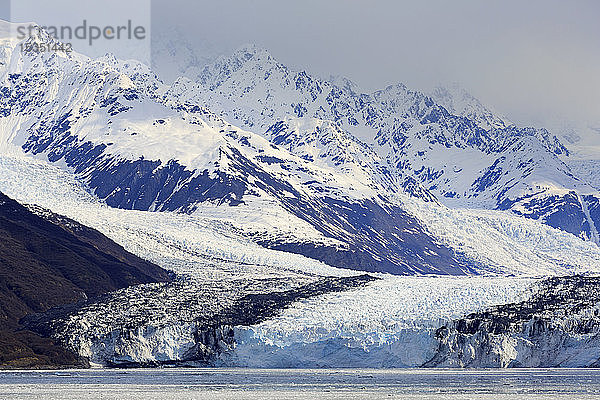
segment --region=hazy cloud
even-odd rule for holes
[[[316,0],[291,1],[270,0],[252,1],[206,1],[154,0],[153,5],[153,24],[155,28],[176,25],[188,32],[191,41],[207,42],[227,53],[242,44],[252,42],[265,47],[284,63],[323,75],[341,74],[355,81],[366,90],[380,88],[390,83],[403,82],[416,89],[426,90],[441,82],[458,82],[486,103],[520,123],[542,122],[550,117],[600,121],[600,1],[511,0],[493,1],[460,0],[400,1]]]
[[[593,0],[501,0],[426,0],[405,1],[393,0],[308,0],[296,1],[274,0],[153,0],[152,5],[152,34],[163,32],[163,28],[177,26],[198,49],[216,48],[225,54],[245,43],[255,43],[266,48],[283,63],[325,76],[336,73],[356,81],[366,92],[392,83],[403,82],[413,88],[427,91],[439,83],[458,82],[481,100],[520,124],[545,123],[553,119],[600,122],[600,2]],[[68,8],[59,11],[68,14]],[[1,6],[0,13],[7,13]]]

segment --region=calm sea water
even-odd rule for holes
[[[576,399],[600,398],[600,370],[593,369],[463,370],[429,370],[417,369],[373,370],[268,370],[246,369],[174,369],[89,370],[47,371],[22,371],[0,372],[0,399],[171,399],[175,400],[194,399],[364,399]]]

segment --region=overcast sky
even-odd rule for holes
[[[542,122],[552,116],[570,119],[600,121],[600,1],[506,0],[499,1],[463,0],[444,1],[430,0],[401,1],[397,0],[313,0],[291,1],[276,0],[242,1],[224,0],[210,1],[154,0],[152,12],[153,26],[179,25],[196,41],[208,42],[227,52],[244,43],[253,42],[266,48],[283,63],[323,75],[336,74],[347,76],[366,90],[381,88],[390,83],[403,82],[412,88],[426,90],[439,83],[458,82],[483,101],[520,123]]]
[[[439,83],[457,82],[481,100],[520,124],[542,124],[552,119],[562,118],[577,121],[593,121],[600,127],[600,1],[592,0],[452,0],[372,0],[368,1],[348,0],[152,0],[152,33],[162,32],[165,27],[176,26],[186,34],[190,42],[201,48],[211,45],[221,52],[229,52],[243,44],[253,43],[266,48],[284,64],[324,76],[343,75],[356,82],[365,91],[381,88],[391,83],[402,82],[412,88],[427,91]],[[40,0],[40,4],[51,4],[60,17],[77,8],[60,5],[70,0],[47,2]],[[108,15],[122,9],[94,0],[72,0],[79,4],[88,4],[108,10]]]

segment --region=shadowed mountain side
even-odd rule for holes
[[[0,367],[15,368],[84,366],[79,358],[50,341],[21,330],[18,320],[31,312],[43,312],[54,306],[72,303],[128,286],[144,283],[169,281],[168,272],[131,254],[98,232],[63,217],[48,213],[48,219],[34,213],[0,192],[0,283]]]

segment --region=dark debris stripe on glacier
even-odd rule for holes
[[[488,310],[471,314],[437,330],[438,349],[435,356],[423,366],[428,367],[469,367],[473,368],[504,367],[600,367],[600,277],[575,275],[577,276],[547,278],[539,283],[529,299],[518,303],[497,306]]]
[[[175,364],[212,365],[216,363],[235,347],[234,328],[238,326],[250,326],[274,317],[295,302],[315,296],[347,290],[363,286],[377,279],[367,274],[348,277],[245,279],[223,280],[216,282],[192,281],[184,280],[162,284],[140,285],[114,292],[86,302],[52,309],[45,313],[29,315],[21,321],[27,328],[41,335],[58,340],[68,348],[79,351],[81,343],[87,340],[107,344],[106,348],[122,348],[132,344],[141,332],[149,336],[162,329],[184,325],[190,328],[195,342],[177,359],[168,358],[146,362],[133,361],[130,354],[107,353],[101,361],[105,365],[120,366],[153,366],[161,364]]]

